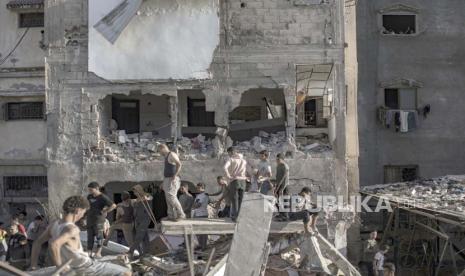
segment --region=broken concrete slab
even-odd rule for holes
[[[236,223],[235,223],[229,219],[188,219],[177,222],[169,221],[161,221],[162,227],[162,233],[169,235],[182,235],[184,227],[186,227],[193,230],[193,233],[198,234],[233,234],[235,231]],[[297,233],[305,231],[304,229],[302,221],[294,221],[284,222],[272,221],[269,232],[273,234]]]
[[[241,209],[239,213],[231,247],[226,265],[225,276],[247,275],[254,276],[260,275],[265,258],[268,254],[268,236],[272,219],[273,212],[272,212],[275,201],[274,197],[267,196],[257,193],[246,193],[242,202]],[[255,254],[244,254],[244,252],[250,252]]]

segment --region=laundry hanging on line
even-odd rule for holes
[[[385,128],[393,129],[397,132],[408,132],[413,130],[417,128],[418,122],[418,112],[415,110],[398,110],[383,108],[379,108],[378,113],[378,118],[379,120]]]

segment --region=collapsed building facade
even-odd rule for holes
[[[236,145],[252,165],[258,159],[252,153],[265,149],[271,150],[272,156],[279,152],[285,153],[291,170],[291,192],[303,186],[311,186],[315,192],[348,195],[357,184],[357,151],[349,153],[348,148],[355,149],[357,139],[346,132],[347,128],[356,129],[356,107],[345,104],[355,93],[353,85],[346,89],[345,69],[344,11],[346,7],[344,1],[280,1],[228,2],[207,0],[197,1],[111,1],[111,5],[94,0],[74,1],[45,1],[46,37],[47,152],[49,201],[52,206],[58,206],[68,195],[85,193],[87,184],[93,180],[105,185],[107,193],[114,198],[137,182],[149,186],[162,180],[162,160],[154,148],[158,141],[177,145],[183,162],[181,181],[193,183],[205,182],[209,191],[215,191],[215,177],[222,174],[222,154],[227,145]],[[346,248],[345,231],[341,235],[340,249]],[[336,227],[337,220],[330,227]]]
[[[291,170],[291,193],[309,185],[316,194],[334,194],[346,196],[358,190],[358,159],[356,100],[356,63],[355,14],[353,1],[274,0],[248,1],[107,1],[103,4],[95,0],[51,1],[6,1],[2,3],[2,17],[14,31],[2,47],[1,96],[4,114],[25,114],[22,121],[4,120],[0,123],[2,134],[28,130],[21,138],[9,138],[2,153],[1,168],[3,185],[2,198],[8,199],[5,187],[17,187],[9,203],[4,203],[4,216],[11,212],[8,208],[20,202],[33,214],[38,207],[36,200],[46,201],[48,193],[49,210],[59,210],[59,206],[67,196],[86,193],[87,183],[96,181],[105,186],[107,194],[118,202],[121,192],[140,182],[149,190],[161,182],[163,161],[156,151],[156,143],[167,143],[177,148],[183,161],[182,182],[194,183],[205,182],[208,192],[216,191],[215,177],[223,174],[223,160],[225,148],[234,144],[252,165],[258,163],[257,152],[266,149],[270,150],[272,162],[276,153],[284,153]],[[346,251],[346,226],[338,234],[338,249]],[[327,221],[333,240],[339,220]],[[28,137],[32,129],[43,138],[30,143]],[[24,18],[24,26],[14,27],[17,18]],[[20,181],[18,185],[5,185],[6,181]],[[36,117],[26,117],[32,111]]]

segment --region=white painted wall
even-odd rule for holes
[[[208,69],[212,60],[214,51],[219,42],[219,29],[218,0],[144,0],[140,10],[127,26],[113,45],[92,27],[123,0],[89,0],[89,70],[106,79],[203,79],[209,77]]]
[[[45,160],[46,129],[46,120],[14,120],[8,121],[0,120],[0,160]],[[0,98],[0,105],[9,102],[32,101],[44,101],[44,97],[16,98]]]
[[[35,28],[30,28],[21,43],[7,60],[0,67],[35,67],[44,66],[44,51],[39,46],[39,42],[42,38],[41,31],[45,28],[37,27]],[[1,28],[0,37],[0,61],[4,59],[12,50],[26,30],[26,28],[19,28],[19,16],[18,12],[12,11],[6,8],[6,5],[10,0],[0,0],[0,24]]]

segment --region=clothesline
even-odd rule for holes
[[[384,107],[378,109],[378,118],[379,120],[385,128],[389,128],[393,127],[396,132],[408,132],[413,130],[417,127],[418,123],[418,111],[416,110],[389,109]]]

